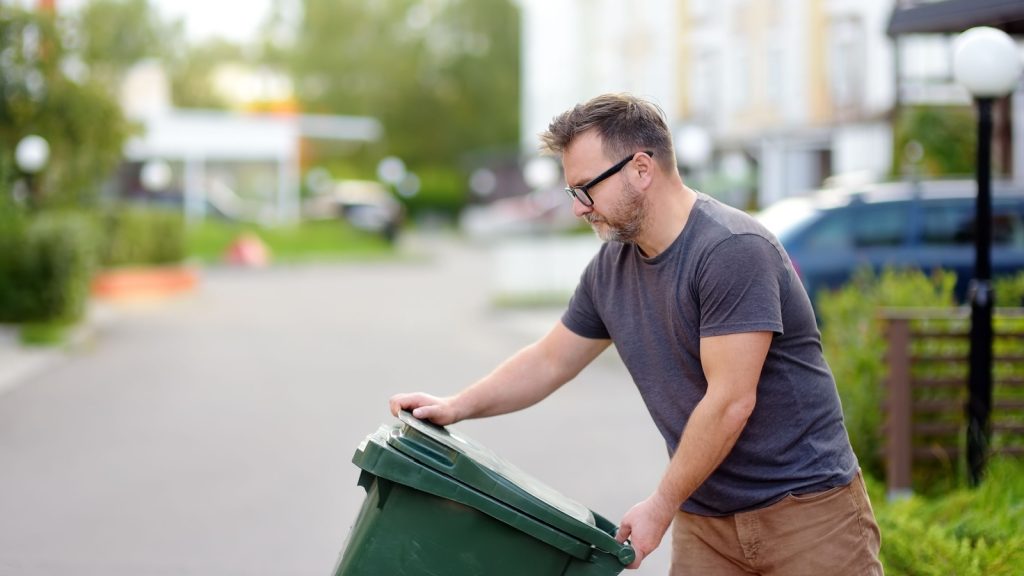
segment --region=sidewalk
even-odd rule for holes
[[[61,346],[56,348],[40,347],[27,347],[20,344],[19,339],[18,328],[6,325],[0,327],[0,396],[20,383],[59,361],[67,354]]]
[[[90,309],[85,318],[80,324],[72,329],[67,342],[56,346],[27,346],[20,343],[19,328],[13,325],[0,325],[0,396],[51,367],[65,360],[73,353],[94,340],[103,327],[114,321],[115,311],[108,305],[94,302],[90,304]]]

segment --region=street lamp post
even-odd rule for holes
[[[968,90],[975,100],[978,110],[976,223],[975,228],[975,272],[969,287],[971,318],[969,366],[969,398],[967,406],[967,459],[969,484],[977,486],[983,475],[991,432],[989,421],[993,397],[992,374],[992,314],[995,297],[991,282],[991,222],[992,218],[991,171],[992,105],[995,99],[1010,93],[1017,86],[1021,71],[1021,59],[1014,42],[1002,30],[986,27],[968,29],[957,38],[954,55],[954,73],[956,80]]]
[[[49,160],[50,150],[49,144],[43,137],[36,135],[27,135],[18,142],[15,149],[15,162],[20,171],[24,174],[25,178],[29,203],[34,208],[38,208],[41,203],[36,176],[45,166]]]

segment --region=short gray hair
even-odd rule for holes
[[[618,159],[640,151],[648,150],[654,152],[654,159],[666,170],[676,170],[673,146],[665,115],[661,108],[650,102],[628,94],[618,93],[600,95],[584,103],[577,105],[554,118],[546,131],[540,134],[541,149],[560,156],[577,136],[593,128],[602,139],[603,150],[610,159]]]

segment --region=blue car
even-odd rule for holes
[[[826,189],[808,196],[788,198],[772,205],[755,216],[776,235],[788,252],[813,302],[819,290],[839,288],[860,268],[868,266],[877,272],[886,267],[919,269],[928,272],[937,269],[951,270],[957,274],[955,296],[962,302],[974,273],[976,184],[972,181],[927,181],[883,183],[844,189]],[[992,274],[994,278],[1024,271],[1024,190],[1005,183],[993,183],[992,254]]]

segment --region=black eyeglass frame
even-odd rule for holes
[[[591,208],[594,204],[594,200],[589,194],[589,190],[601,182],[620,171],[631,161],[635,158],[636,154],[641,152],[635,152],[617,163],[588,182],[582,185],[576,186],[568,186],[564,189],[571,199],[576,199],[583,205]],[[643,153],[653,158],[654,151],[644,150]]]

